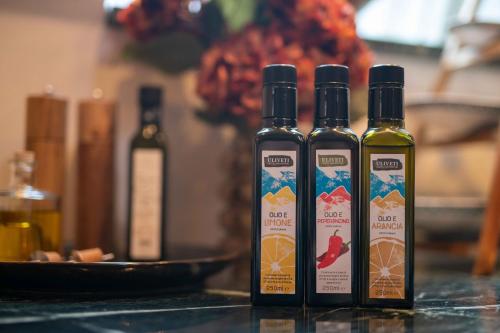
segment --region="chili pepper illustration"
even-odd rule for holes
[[[350,241],[346,243],[343,243],[339,256],[343,255],[344,254],[349,251],[349,244],[352,242]]]
[[[342,248],[343,242],[342,237],[336,235],[338,231],[337,229],[332,237],[330,235],[328,249],[326,255],[322,261],[317,265],[318,269],[325,268],[333,264],[340,254],[340,252]]]
[[[336,230],[333,236],[330,236],[328,250],[317,258],[317,261],[319,261],[318,268],[319,269],[325,268],[331,265],[343,254],[349,251],[349,246],[350,242],[344,243],[342,237],[336,235],[339,230]]]

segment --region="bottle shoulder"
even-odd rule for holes
[[[0,198],[6,198],[26,200],[41,201],[55,201],[59,198],[57,195],[50,192],[38,189],[30,185],[22,185],[15,188],[0,190]]]
[[[305,138],[303,134],[299,130],[295,128],[283,127],[274,127],[270,128],[263,128],[258,131],[255,136],[255,142],[258,143],[266,141],[291,141],[296,143],[301,144],[305,142]]]
[[[364,133],[361,138],[361,144],[371,146],[382,146],[386,145],[399,146],[415,146],[415,139],[406,129],[398,127],[377,127],[375,128],[368,128]]]
[[[162,134],[164,133],[158,132],[157,134],[149,138],[144,137],[140,134],[138,134],[132,138],[131,143],[131,147],[132,149],[139,148],[166,148],[167,143],[165,135]]]
[[[324,127],[320,128],[314,128],[309,134],[307,138],[308,142],[312,144],[312,143],[328,141],[344,141],[356,144],[359,144],[359,140],[357,136],[352,129],[348,128],[338,127],[332,128],[334,127]]]

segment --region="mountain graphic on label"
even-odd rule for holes
[[[295,202],[295,196],[294,192],[289,188],[291,187],[286,186],[278,191],[276,194],[269,192],[262,198],[271,204],[271,205],[275,205],[280,206]]]
[[[282,189],[288,186],[291,191],[295,194],[296,192],[296,181],[295,172],[287,171],[280,171],[278,177],[273,177],[267,170],[262,170],[262,194],[264,195],[268,193],[276,194]]]
[[[340,187],[344,187],[349,194],[351,191],[351,176],[349,171],[341,170],[333,172],[333,174],[328,175],[318,167],[316,167],[316,193],[319,194],[326,193],[330,193]]]
[[[382,209],[391,209],[396,208],[400,206],[404,206],[405,204],[405,199],[400,193],[398,190],[394,190],[388,194],[383,198],[379,196],[375,197],[370,203],[374,204]]]
[[[346,202],[350,202],[351,200],[351,196],[344,186],[339,186],[333,191],[329,194],[325,192],[321,193],[319,197],[319,200],[321,200],[329,204],[336,204]]]
[[[372,201],[376,199],[377,197],[384,198],[389,194],[396,190],[403,198],[405,195],[405,181],[403,176],[399,175],[389,175],[385,181],[372,172],[370,175],[370,200]]]

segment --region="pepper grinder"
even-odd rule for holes
[[[64,176],[66,128],[66,109],[67,103],[65,99],[57,98],[53,95],[53,90],[50,85],[45,94],[39,95],[29,96],[27,100],[26,129],[26,150],[35,152],[35,159],[37,164],[33,176],[33,185],[40,189],[48,191],[58,196],[63,200],[64,188]]]
[[[79,105],[78,163],[77,218],[77,248],[91,248],[98,247],[106,251],[114,251],[113,226],[113,166],[114,144],[114,122],[115,102],[103,100],[100,88],[93,91],[93,98],[81,101]]]

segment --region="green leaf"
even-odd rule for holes
[[[254,20],[257,4],[257,0],[215,0],[217,4],[220,8],[223,15],[227,23],[227,25],[230,31],[235,32],[240,30],[249,23]]]
[[[125,47],[124,54],[125,58],[136,60],[150,65],[168,73],[176,74],[199,65],[201,56],[204,49],[198,38],[194,34],[183,32],[174,32],[165,34],[145,42],[137,42],[130,44]]]

